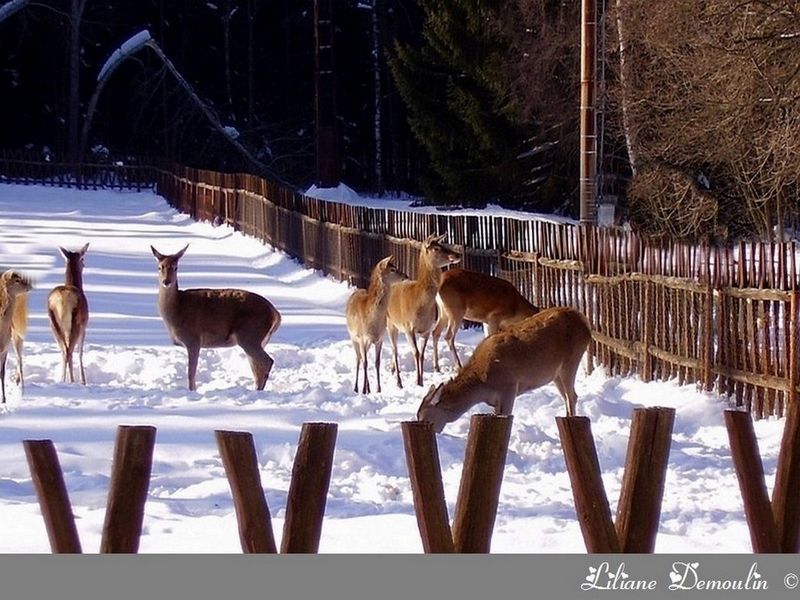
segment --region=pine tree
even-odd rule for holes
[[[430,156],[430,172],[422,182],[428,198],[435,203],[483,206],[488,200],[512,205],[525,176],[519,156],[527,129],[517,115],[511,98],[508,74],[502,69],[509,54],[502,37],[494,35],[490,26],[492,14],[506,3],[502,0],[418,0],[426,16],[419,48],[408,44],[396,44],[390,64],[397,86],[409,110],[409,121],[414,134]]]

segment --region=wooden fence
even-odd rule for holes
[[[357,286],[366,286],[372,266],[390,253],[403,271],[415,275],[420,240],[433,233],[447,233],[447,241],[463,252],[462,266],[508,279],[538,306],[572,306],[586,313],[593,330],[592,357],[613,376],[637,373],[645,380],[673,378],[733,397],[757,418],[783,415],[787,405],[796,399],[799,384],[798,321],[800,317],[798,243],[741,242],[729,248],[649,241],[624,228],[602,228],[542,219],[523,219],[489,214],[469,216],[440,212],[427,213],[348,205],[311,198],[253,175],[221,173],[184,167],[85,165],[78,169],[80,178],[70,174],[70,166],[23,159],[17,155],[0,154],[0,181],[68,185],[124,187],[139,189],[150,184],[177,209],[201,220],[227,224],[288,253],[310,267]]]
[[[556,417],[557,425],[572,488],[576,514],[588,553],[653,553],[660,522],[675,413],[673,408],[652,407],[634,409],[616,516],[613,520],[588,417]],[[476,414],[471,417],[453,522],[449,517],[435,432],[429,423],[409,420],[401,425],[415,515],[425,553],[490,553],[513,417]],[[797,553],[800,549],[800,450],[800,408],[796,405],[789,408],[780,449],[772,500],[768,495],[751,416],[741,411],[726,410],[725,421],[754,553]],[[334,457],[338,425],[331,423],[303,423],[295,455],[280,549],[281,553],[318,553]],[[137,553],[148,493],[156,429],[150,426],[121,426],[118,430],[100,549],[101,553]],[[214,433],[231,489],[243,553],[278,553],[252,433],[219,430]],[[24,440],[24,447],[53,553],[81,553],[82,549],[57,453],[51,440]]]

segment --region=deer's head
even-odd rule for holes
[[[183,249],[176,253],[171,255],[165,255],[160,253],[151,245],[151,250],[158,263],[158,280],[160,285],[164,288],[177,287],[177,280],[178,262],[188,248],[188,243]]]
[[[459,416],[442,404],[442,395],[444,384],[440,384],[437,386],[431,386],[428,392],[423,399],[417,411],[417,420],[431,423],[436,433],[441,433],[447,423],[452,421]]]
[[[423,244],[423,254],[431,265],[435,268],[441,268],[461,261],[461,255],[444,246],[442,243],[447,234],[443,234],[439,236],[433,235],[427,237]]]
[[[408,276],[397,268],[392,256],[388,256],[377,263],[376,268],[377,273],[384,285],[389,286],[408,279]]]
[[[5,289],[9,296],[15,296],[21,294],[28,293],[32,288],[32,283],[30,279],[16,271],[8,270],[3,273],[0,277],[0,281]]]
[[[60,246],[59,249],[66,261],[68,270],[78,274],[82,273],[84,266],[84,258],[89,246],[88,241],[83,247],[76,251],[70,251]]]

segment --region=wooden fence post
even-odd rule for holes
[[[458,495],[453,527],[453,539],[456,552],[463,553],[489,553],[491,538],[495,520],[513,417],[482,414],[474,414],[471,419],[463,470]]]
[[[800,487],[800,408],[796,398],[794,402],[790,403],[786,411],[784,430],[778,460],[775,485],[773,492],[772,504],[779,536],[781,551],[785,553],[796,553],[800,551],[800,499],[797,494]]]
[[[765,483],[763,467],[750,413],[726,409],[724,418],[729,437],[732,457],[744,504],[745,515],[750,533],[751,545],[755,553],[780,553],[779,539],[772,508]]]
[[[62,472],[54,445],[51,440],[24,440],[23,444],[31,473],[34,487],[36,491],[51,547],[52,553],[81,553],[81,546]]]
[[[318,551],[327,494],[332,469],[337,430],[337,425],[333,423],[304,423],[302,427],[289,490],[281,547],[281,553],[314,553]]]
[[[117,436],[105,518],[102,534],[100,553],[134,553],[138,551],[144,513],[144,508],[149,486],[153,452],[157,430],[150,426],[119,426],[117,432]]]
[[[557,417],[556,420],[563,449],[567,468],[572,486],[577,515],[588,553],[620,553],[619,539],[615,530],[607,497],[604,487],[589,419],[586,417],[574,416],[572,417]]]
[[[430,423],[417,421],[401,422],[406,457],[413,496],[415,512],[425,553],[453,553],[454,548],[448,513],[444,493],[438,450],[434,431]]]
[[[627,553],[650,553],[654,551],[660,517],[675,411],[670,408],[655,407],[651,408],[638,408],[634,410],[623,478],[615,524],[621,551]]]
[[[215,434],[217,443],[231,489],[239,530],[239,535],[243,553],[276,553],[277,549],[272,527],[270,514],[261,483],[259,467],[252,433],[216,430]]]

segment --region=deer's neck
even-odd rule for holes
[[[417,274],[416,283],[421,289],[423,291],[433,296],[437,293],[441,280],[441,269],[434,266],[424,259],[420,261],[419,269]]]
[[[493,406],[494,400],[494,394],[474,372],[463,370],[456,378],[446,383],[442,391],[440,406],[453,413],[456,418],[462,415],[475,405],[485,402]]]
[[[83,286],[82,273],[79,269],[67,268],[66,272],[65,281],[66,285],[73,286],[83,291]]]
[[[367,292],[369,306],[373,307],[378,311],[386,312],[388,305],[390,286],[386,285],[380,277],[375,277],[370,282]]]
[[[179,311],[180,298],[181,294],[176,281],[175,284],[166,287],[162,285],[159,285],[158,299],[158,304],[161,314],[170,314]]]

